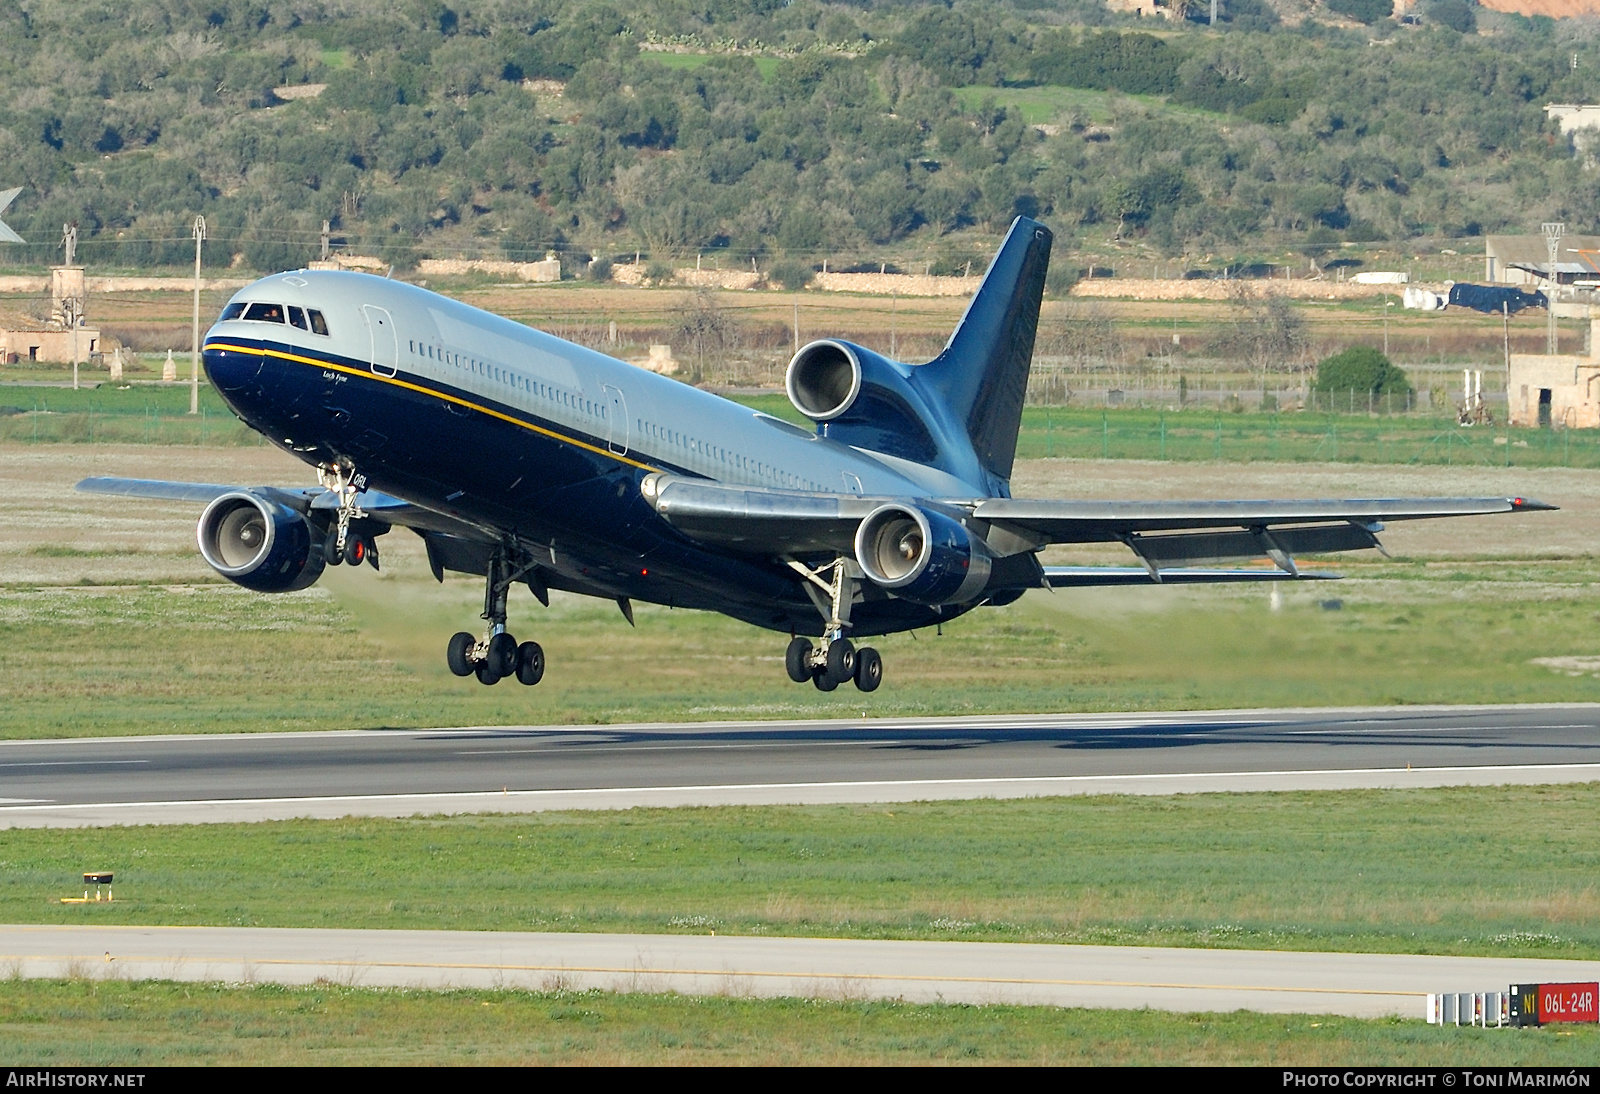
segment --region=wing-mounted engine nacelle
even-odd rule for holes
[[[926,605],[967,604],[981,595],[990,577],[991,559],[981,540],[959,521],[938,511],[892,504],[879,507],[862,520],[855,538],[856,559],[867,579],[902,598]]]
[[[318,579],[326,566],[320,538],[306,516],[287,506],[244,490],[220,495],[207,506],[199,521],[197,535],[200,550],[206,562],[230,581],[258,592],[287,592],[307,588]]]

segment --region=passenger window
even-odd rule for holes
[[[284,323],[283,306],[273,303],[258,302],[249,304],[242,318],[247,321],[280,323]]]
[[[303,309],[299,306],[289,305],[287,309],[288,320],[291,325],[303,330],[309,329]]]
[[[223,310],[219,318],[218,322],[236,319],[243,313],[246,306],[244,302],[231,302]]]
[[[325,336],[329,335],[329,329],[321,312],[314,309],[307,309],[311,331],[315,334]]]

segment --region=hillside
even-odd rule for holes
[[[1232,0],[1218,29],[1111,15],[1095,0],[1046,0],[1036,9],[984,2],[863,8],[805,0],[713,0],[695,9],[659,0],[485,0],[470,10],[434,0],[344,0],[255,7],[172,0],[34,0],[0,9],[0,183],[27,187],[7,218],[31,243],[5,252],[14,264],[50,261],[63,223],[78,222],[86,260],[113,267],[185,264],[195,214],[208,218],[207,263],[278,269],[314,258],[324,220],[340,244],[403,266],[426,256],[536,259],[555,249],[576,273],[592,258],[694,258],[802,282],[812,267],[899,264],[936,273],[965,270],[1019,212],[1046,219],[1068,247],[1218,270],[1288,250],[1310,263],[1346,241],[1468,237],[1564,219],[1573,231],[1600,231],[1600,181],[1542,115],[1545,101],[1600,101],[1600,60],[1583,23],[1500,16],[1492,34],[1462,34],[1445,27],[1284,25],[1262,0]]]

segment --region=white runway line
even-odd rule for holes
[[[1427,992],[1503,990],[1509,983],[1600,980],[1600,962],[1554,960],[1063,945],[669,935],[247,928],[0,926],[0,961],[28,976],[79,976],[299,984],[321,980],[361,987],[587,989],[774,997],[780,996],[1159,1009],[1177,1011],[1250,1010],[1421,1018]]]
[[[301,818],[378,817],[475,813],[521,813],[554,810],[596,810],[679,806],[853,804],[972,799],[1002,799],[1089,794],[1160,795],[1186,793],[1422,788],[1467,785],[1529,785],[1600,781],[1600,763],[1195,773],[1121,774],[1075,776],[734,784],[341,796],[321,796],[0,806],[0,828],[92,827],[118,825],[252,822]]]

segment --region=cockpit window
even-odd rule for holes
[[[287,305],[288,322],[292,325],[303,330],[309,329],[304,311],[301,307],[293,305]]]
[[[223,310],[218,321],[226,321],[236,319],[242,314],[246,306],[245,302],[239,302],[235,301],[228,304]]]
[[[315,334],[326,336],[329,335],[329,329],[323,315],[319,310],[311,309],[306,309],[309,317],[311,331]]]
[[[247,321],[281,323],[285,322],[283,306],[275,303],[258,302],[249,304],[242,318]]]

